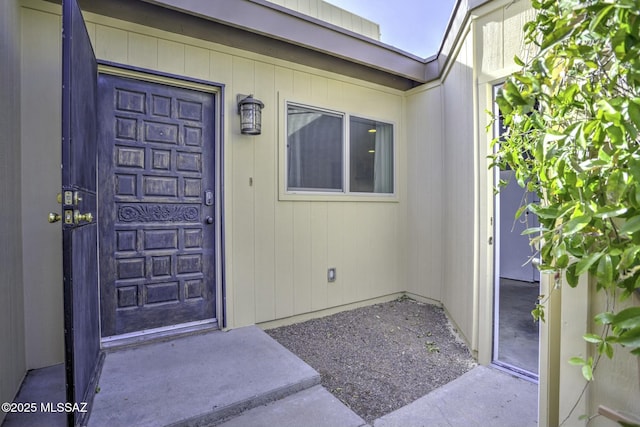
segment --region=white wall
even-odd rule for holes
[[[0,87],[0,132],[2,136],[0,143],[0,198],[3,202],[3,210],[0,228],[0,343],[0,402],[12,401],[19,387],[25,371],[24,310],[22,276],[22,245],[21,230],[22,224],[20,155],[21,157],[20,133],[20,10],[17,0],[0,1],[0,73],[2,80]],[[0,424],[6,415],[0,411]]]

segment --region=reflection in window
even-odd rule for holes
[[[393,125],[355,117],[351,117],[350,122],[350,191],[368,193],[393,193]]]
[[[287,148],[288,162],[287,179],[289,190],[343,191],[343,117],[338,114],[297,106],[289,105],[287,110]]]
[[[394,125],[369,119],[292,104],[287,104],[287,160],[286,165],[287,191],[394,194]],[[348,119],[349,127],[345,126]]]

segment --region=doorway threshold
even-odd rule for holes
[[[209,320],[185,323],[166,327],[146,330],[114,336],[101,338],[101,348],[107,352],[128,347],[132,347],[153,342],[182,337],[194,334],[209,332],[220,329],[216,319],[209,319]]]
[[[491,364],[492,367],[496,369],[510,374],[533,383],[538,384],[539,382],[539,376],[536,374],[509,364],[494,360]]]

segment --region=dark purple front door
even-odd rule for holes
[[[101,358],[100,345],[98,295],[98,284],[96,194],[96,92],[97,66],[93,51],[80,10],[75,0],[64,0],[63,6],[62,151],[63,259],[63,277],[65,354],[67,402],[71,403],[92,402]],[[73,411],[68,414],[69,425],[80,425],[86,413]]]
[[[214,199],[214,94],[178,87],[101,73],[98,80],[99,156],[100,275],[102,336],[106,337],[193,322],[215,319]]]

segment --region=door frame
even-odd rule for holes
[[[214,132],[213,147],[214,163],[213,167],[214,191],[214,250],[215,312],[216,316],[213,323],[208,321],[192,322],[184,324],[173,325],[155,329],[130,333],[101,339],[103,348],[111,348],[152,339],[203,330],[214,329],[223,329],[227,327],[226,314],[225,256],[224,162],[224,141],[223,136],[225,84],[198,79],[107,61],[98,60],[98,74],[107,74],[113,76],[134,79],[150,83],[154,83],[209,93],[214,96]],[[100,235],[98,235],[98,245],[100,245]]]
[[[540,371],[538,374],[508,363],[498,360],[500,343],[499,338],[500,326],[499,322],[500,302],[500,293],[501,271],[500,265],[501,251],[501,198],[500,193],[494,193],[491,203],[493,208],[492,221],[493,248],[491,252],[492,262],[491,288],[493,293],[493,308],[491,313],[492,323],[491,364],[496,367],[512,374],[536,383],[539,383]],[[498,90],[505,80],[500,80],[491,84],[490,96],[491,110],[495,118],[498,114],[497,106],[495,99]],[[494,166],[491,170],[489,176],[493,188],[498,188],[501,177],[500,174],[501,170],[498,166]],[[491,141],[499,134],[500,122],[495,120],[491,129]],[[541,338],[539,332],[538,339],[538,360],[540,366],[541,348]],[[492,153],[493,155],[499,147],[499,143],[496,144]],[[539,285],[542,279],[540,274],[538,280]]]

